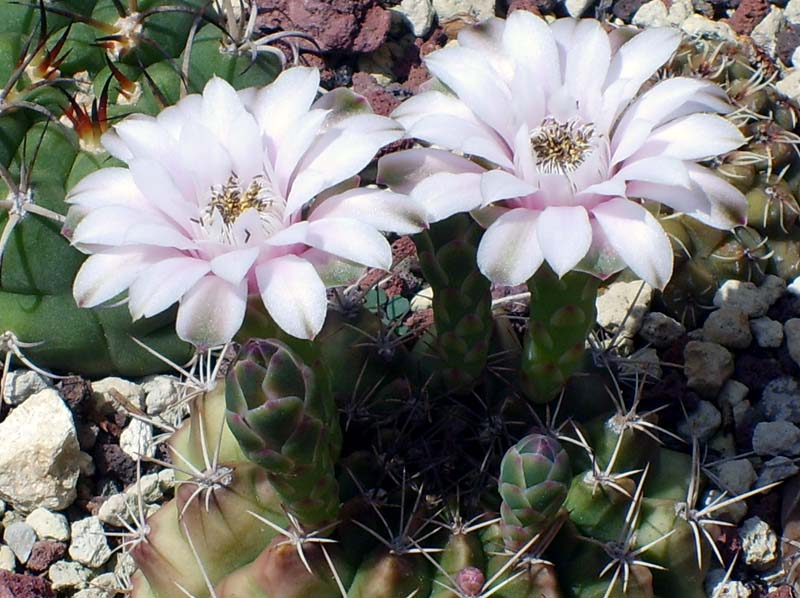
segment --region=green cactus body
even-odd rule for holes
[[[171,598],[176,595],[177,583],[198,598],[207,598],[209,594],[199,568],[198,560],[210,580],[216,582],[234,570],[254,560],[276,533],[272,528],[255,518],[250,512],[268,519],[277,525],[285,525],[286,521],[280,510],[278,497],[267,479],[266,473],[255,464],[244,463],[229,467],[228,475],[214,486],[212,499],[208,500],[195,484],[181,484],[176,493],[176,497],[147,521],[149,531],[146,540],[138,544],[130,551],[147,579],[149,590],[156,598]]]
[[[339,506],[338,485],[332,467],[338,457],[337,432],[339,426],[332,397],[324,376],[320,379],[290,348],[276,341],[253,341],[244,347],[242,354],[229,373],[226,395],[228,424],[248,458],[265,468],[286,506],[301,522],[313,525],[335,519]]]
[[[345,587],[349,586],[353,576],[352,571],[339,555],[335,545],[307,542],[300,546],[296,546],[279,535],[270,544],[253,562],[225,578],[215,589],[217,598],[341,598],[341,593],[331,568],[335,569],[336,575]],[[303,559],[300,558],[299,550],[303,552]],[[323,551],[327,552],[327,558]]]
[[[473,568],[481,572],[485,569],[486,559],[480,539],[477,533],[465,533],[457,532],[451,534],[445,543],[438,559],[441,570],[437,569],[433,578],[433,584],[430,598],[460,598],[455,591],[462,588],[451,588],[450,578],[458,584],[460,572],[467,568]]]
[[[538,434],[531,434],[521,440],[505,454],[501,463],[499,485],[499,491],[503,501],[501,506],[502,530],[506,548],[510,550],[519,549],[546,527],[561,507],[567,495],[569,481],[572,476],[569,458],[566,452],[554,438]]]
[[[368,555],[358,568],[346,598],[406,598],[410,596],[429,597],[432,585],[431,565],[421,554],[396,554],[381,546]]]
[[[423,273],[433,289],[433,306],[436,331],[435,349],[443,364],[438,368],[446,385],[452,390],[465,390],[471,387],[482,373],[486,363],[492,327],[490,282],[478,271],[476,264],[476,247],[481,235],[480,230],[466,214],[459,214],[432,225],[428,231],[415,235],[414,239]]]
[[[544,264],[527,283],[531,294],[527,336],[524,345],[520,370],[520,381],[524,392],[528,399],[537,403],[544,403],[553,399],[564,386],[568,377],[583,365],[585,356],[584,344],[596,318],[595,302],[599,280],[589,275],[577,271],[568,273],[560,279]]]

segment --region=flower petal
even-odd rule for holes
[[[247,275],[250,269],[260,253],[257,247],[242,249],[226,252],[214,258],[210,261],[211,271],[217,276],[233,285],[238,285]]]
[[[385,237],[368,224],[347,218],[328,218],[309,223],[306,244],[339,257],[367,266],[387,270],[391,267],[392,259],[391,247]]]
[[[405,235],[419,232],[427,226],[426,211],[418,202],[406,195],[380,189],[368,188],[356,188],[326,199],[319,206],[315,207],[309,217],[309,222],[330,218],[342,218],[358,220],[384,232],[393,232]]]
[[[233,284],[215,276],[205,276],[200,280],[182,297],[176,319],[176,332],[180,338],[195,345],[200,352],[208,348],[224,344],[231,340],[241,327],[246,310],[247,282],[242,280],[240,284]]]
[[[584,258],[592,243],[592,229],[586,209],[581,206],[568,207],[552,206],[543,210],[539,216],[536,227],[538,242],[545,259],[559,277],[570,271]]]
[[[319,72],[316,68],[304,67],[294,67],[284,71],[269,85],[260,90],[257,94],[251,109],[259,124],[262,132],[269,137],[272,144],[271,149],[279,147],[285,136],[308,111],[318,91],[319,85]]]
[[[401,193],[410,193],[416,185],[426,178],[439,172],[459,173],[466,172],[481,173],[484,169],[467,159],[444,150],[427,148],[415,148],[391,153],[381,157],[378,162],[377,183],[386,185],[394,191]]]
[[[483,199],[480,186],[481,175],[477,173],[451,173],[441,172],[432,175],[417,185],[411,193],[411,197],[417,201],[426,210],[428,222],[437,222],[457,213],[472,210],[481,206]]]
[[[477,252],[477,261],[480,271],[495,284],[514,285],[524,283],[533,275],[543,262],[543,255],[537,238],[537,221],[540,213],[519,207],[509,211],[500,216],[485,232],[480,242]]]
[[[79,307],[90,308],[101,304],[115,297],[127,289],[141,271],[158,259],[176,255],[168,249],[151,251],[144,251],[140,248],[134,247],[124,247],[111,249],[99,254],[89,256],[84,262],[76,275],[73,285],[73,295]]]
[[[571,94],[583,104],[588,103],[590,97],[597,97],[605,81],[610,63],[611,51],[608,36],[601,26],[600,22],[592,19],[579,19],[574,33],[572,47],[567,54],[564,81]]]
[[[638,204],[623,198],[616,198],[593,207],[592,213],[605,234],[608,242],[634,273],[655,288],[663,289],[671,277],[673,264],[673,254],[669,239],[654,216]]]
[[[292,254],[270,260],[256,268],[257,281],[262,300],[268,312],[278,326],[290,335],[305,339],[313,339],[321,329],[325,319],[327,308],[327,299],[325,286],[311,263]]]
[[[675,120],[660,127],[653,132],[634,156],[648,157],[654,155],[677,158],[683,160],[697,160],[723,154],[739,147],[745,143],[745,138],[736,126],[721,116],[704,113],[696,113]]]
[[[97,245],[116,246],[140,244],[154,245],[179,249],[195,249],[195,243],[163,220],[155,216],[147,218],[139,211],[123,206],[109,206],[92,210],[83,217],[72,232],[71,240],[74,245]]]
[[[493,170],[485,173],[481,176],[480,183],[480,190],[483,197],[483,205],[487,205],[494,202],[507,199],[520,198],[535,193],[538,189],[537,187],[508,172],[501,170]]]
[[[539,84],[547,90],[555,89],[560,83],[561,79],[558,50],[550,28],[544,20],[530,12],[519,10],[508,16],[502,38],[503,47],[506,52],[513,60],[517,70],[523,70],[530,74],[534,74],[540,82]]]
[[[142,272],[130,286],[129,295],[129,309],[134,320],[144,317],[150,317],[163,311],[180,299],[188,290],[210,271],[210,266],[208,262],[187,256],[179,256],[158,261]]]

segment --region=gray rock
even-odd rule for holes
[[[776,560],[778,556],[778,541],[775,533],[768,524],[757,517],[750,517],[739,528],[739,533],[742,543],[742,550],[746,564],[758,570],[764,570],[770,567]]]
[[[69,540],[70,536],[70,528],[66,516],[41,508],[37,508],[26,517],[25,521],[36,533],[37,537],[41,540],[51,540],[61,542],[65,542]]]
[[[481,21],[495,16],[495,0],[432,0],[433,7],[438,17],[439,22],[444,23],[455,20],[467,19],[477,21]]]
[[[112,555],[100,520],[95,516],[91,516],[72,523],[71,530],[72,541],[68,553],[73,560],[94,569],[101,567]]]
[[[92,574],[90,570],[76,562],[62,560],[52,564],[48,570],[48,577],[51,582],[53,590],[57,592],[80,589],[86,586]]]
[[[737,460],[726,461],[718,465],[715,469],[715,473],[723,489],[730,495],[740,495],[750,490],[757,477],[755,470],[751,462],[746,459],[735,459]]]
[[[637,10],[632,19],[632,24],[638,27],[644,28],[668,26],[670,23],[668,16],[668,10],[665,4],[660,0],[652,0],[644,4]]]
[[[162,493],[169,490],[173,489],[175,485],[175,471],[170,468],[168,469],[164,469],[158,472],[158,476],[159,484]]]
[[[711,403],[707,401],[700,401],[694,411],[688,415],[686,419],[679,422],[677,429],[678,433],[687,440],[697,437],[701,441],[707,441],[714,434],[721,424],[721,415],[718,409]]]
[[[731,349],[743,349],[748,347],[752,341],[752,336],[747,315],[740,308],[725,306],[710,313],[703,326],[703,339],[708,342],[717,343]]]
[[[92,383],[93,398],[95,402],[95,408],[99,411],[107,413],[120,412],[126,412],[124,402],[127,402],[140,409],[145,409],[144,394],[144,390],[139,385],[117,377],[108,377]]]
[[[665,314],[658,312],[649,312],[644,316],[641,327],[639,331],[639,336],[649,343],[658,348],[668,347],[671,344],[686,332],[685,328],[681,323]]]
[[[771,306],[787,292],[787,283],[782,277],[770,274],[765,277],[759,288],[759,289],[764,298],[769,304]]]
[[[776,348],[781,346],[784,334],[782,324],[767,317],[755,318],[749,322],[751,331],[758,345],[763,348]]]
[[[138,482],[131,485],[126,491],[126,496],[136,499],[140,496],[147,503],[155,503],[160,501],[163,497],[163,492],[160,479],[158,474],[148,474],[141,477]]]
[[[696,14],[692,14],[680,24],[681,29],[689,36],[697,38],[718,40],[735,41],[737,36],[733,29],[727,23],[720,21],[715,21],[704,16]]]
[[[122,431],[120,435],[119,444],[121,449],[135,460],[142,456],[152,457],[155,453],[155,446],[153,442],[153,431],[151,425],[138,419],[132,419],[128,425]]]
[[[784,12],[784,16],[789,23],[794,24],[800,24],[800,0],[789,0],[785,7]]]
[[[652,299],[653,288],[639,280],[631,282],[614,282],[599,294],[596,303],[598,324],[614,335],[622,328],[620,335],[626,338],[633,338],[641,328],[643,319],[647,312]]]
[[[46,389],[34,395],[12,411],[0,425],[0,497],[22,512],[29,512],[38,507],[61,511],[75,500],[77,479],[79,475],[79,446],[71,412],[54,389]]]
[[[640,380],[645,376],[650,380],[659,380],[662,376],[662,369],[660,366],[660,359],[655,348],[647,347],[638,350],[627,357],[620,360],[618,364],[620,376],[638,376]]]
[[[767,291],[763,291],[752,282],[745,282],[734,280],[728,280],[718,290],[713,299],[713,304],[718,307],[726,306],[733,307],[737,307],[746,313],[748,317],[755,318],[765,316],[770,306],[769,298],[771,295]]]
[[[777,422],[761,422],[756,425],[752,440],[753,449],[758,455],[765,456],[795,456],[800,455],[800,428],[789,422],[779,421]]]
[[[145,394],[145,409],[148,415],[157,415],[166,411],[177,404],[179,400],[179,380],[172,376],[158,375],[146,379],[142,384],[142,389]]]
[[[122,527],[122,523],[128,520],[129,507],[133,507],[134,503],[130,503],[128,495],[122,493],[109,496],[100,506],[97,512],[97,517],[102,522],[117,527]]]
[[[574,18],[578,18],[582,16],[586,11],[593,3],[592,0],[565,0],[565,7],[569,15]]]
[[[23,522],[15,522],[5,528],[3,535],[3,541],[14,553],[20,563],[25,564],[30,556],[33,546],[37,540],[36,534],[33,528]]]
[[[16,558],[13,551],[9,547],[5,545],[0,544],[0,571],[9,571],[14,572],[16,567]]]
[[[734,407],[745,400],[749,392],[749,388],[741,382],[733,379],[729,379],[724,384],[718,396],[719,401],[727,403],[732,407]]]
[[[779,30],[784,22],[783,9],[776,6],[772,5],[768,14],[761,19],[750,34],[752,41],[772,56],[776,57],[777,35]]]
[[[50,381],[36,371],[22,369],[8,372],[6,376],[6,385],[3,391],[3,402],[11,406],[17,406],[33,395],[51,386]]]
[[[408,24],[416,37],[425,37],[430,30],[433,24],[435,13],[430,0],[402,0],[399,5],[393,6],[390,10],[394,11],[400,15]]]
[[[750,590],[746,585],[739,581],[731,580],[726,580],[726,571],[722,569],[715,569],[709,572],[704,583],[707,595],[711,598],[750,598],[752,594]]]
[[[73,594],[72,598],[112,598],[115,595],[104,589],[95,587],[87,587]]]
[[[784,332],[788,351],[794,362],[800,365],[800,318],[793,318],[786,321],[784,325]]]
[[[775,86],[778,91],[784,95],[795,100],[800,100],[800,69],[795,68],[785,74],[783,78],[775,83]]]
[[[777,421],[781,420],[796,423],[800,423],[800,389],[796,378],[789,376],[784,376],[772,380],[765,386],[759,405],[766,418],[771,421]]]
[[[670,25],[678,27],[689,17],[694,14],[694,8],[692,0],[674,0],[671,4],[668,10],[668,20]]]
[[[687,377],[687,386],[706,398],[714,398],[719,392],[726,380],[733,374],[734,368],[733,358],[730,352],[719,344],[697,341],[689,341],[684,350],[684,357],[685,367],[684,372]]]
[[[757,487],[763,487],[768,485],[791,477],[798,473],[800,469],[791,459],[781,456],[777,456],[765,462],[762,467],[758,478],[755,485]]]
[[[730,497],[717,490],[711,489],[704,494],[702,501],[703,507],[707,507],[713,504],[718,507],[712,512],[715,518],[729,519],[732,523],[739,523],[747,515],[748,507],[745,501],[733,502],[722,507],[717,506],[726,501]]]

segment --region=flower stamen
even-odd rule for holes
[[[572,120],[562,123],[551,117],[547,117],[543,122],[541,126],[532,132],[530,137],[531,149],[535,157],[537,166],[544,172],[550,174],[558,173],[563,174],[576,170],[591,153],[594,134],[594,125],[580,123],[576,120]]]

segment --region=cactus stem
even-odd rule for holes
[[[194,557],[203,578],[205,584],[209,592],[210,598],[218,598],[201,558],[198,553],[185,520],[181,519],[180,522],[188,545]],[[184,588],[176,581],[176,586],[188,596],[193,598],[191,593]]]

